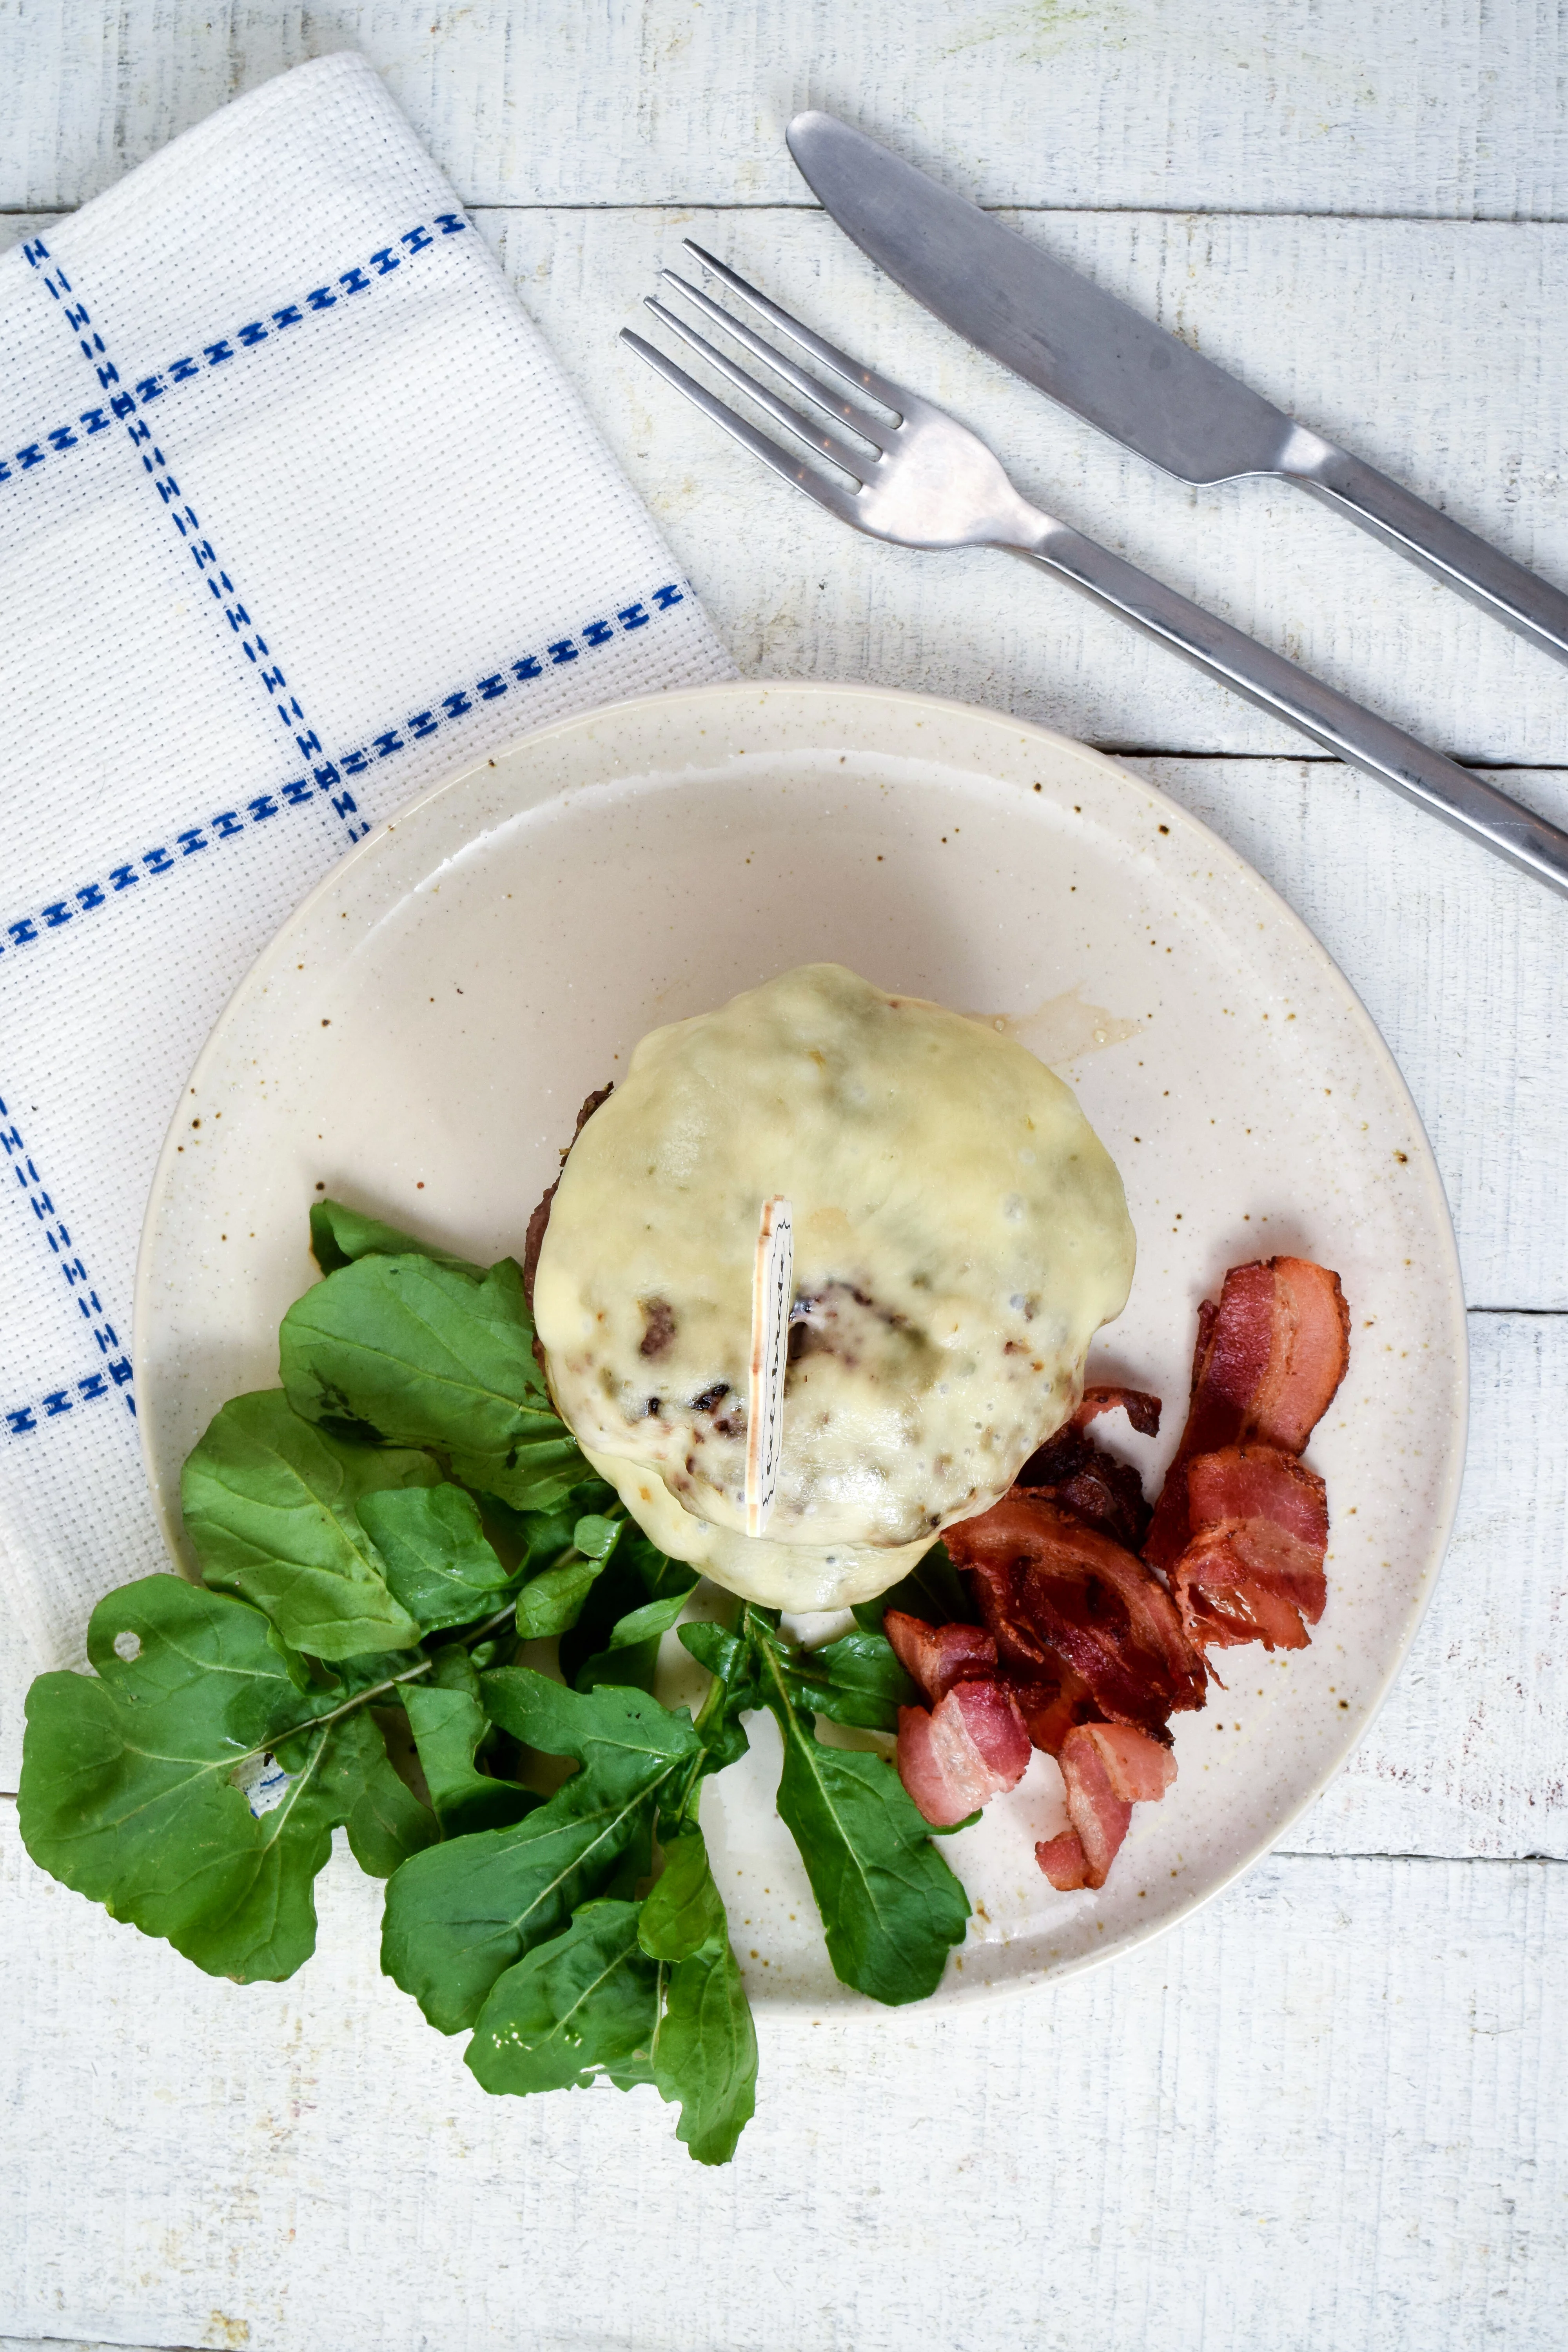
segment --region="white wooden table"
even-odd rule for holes
[[[763,2023],[762,2109],[729,2172],[691,2167],[650,2094],[490,2102],[375,1969],[376,1889],[348,1867],[327,1874],[320,1956],[283,1988],[218,1985],[33,1872],[0,1808],[0,2349],[46,2341],[387,2352],[613,2346],[632,2352],[879,2352],[887,2346],[1456,2352],[1568,2342],[1568,909],[1070,597],[994,558],[919,559],[857,541],[764,478],[617,354],[612,337],[687,233],[717,246],[821,326],[975,421],[1041,501],[1568,822],[1568,676],[1307,499],[1257,481],[1198,493],[1159,478],[958,344],[875,276],[806,200],[780,135],[797,105],[821,102],[879,129],[1317,424],[1563,583],[1568,583],[1566,16],[1560,0],[908,0],[892,11],[823,0],[350,2],[302,12],[254,0],[0,0],[0,232],[9,240],[89,195],[229,96],[309,54],[356,45],[374,58],[468,202],[748,671],[886,679],[1024,711],[1121,753],[1237,845],[1301,911],[1363,992],[1411,1082],[1449,1185],[1472,1307],[1474,1428],[1459,1531],[1414,1658],[1361,1753],[1284,1850],[1178,1934],[1097,1977],[969,2015],[870,2014],[803,2032]],[[0,1788],[15,1789],[19,1682],[3,1696]]]

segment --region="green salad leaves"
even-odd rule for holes
[[[533,1334],[518,1264],[504,1259],[481,1276],[421,1255],[387,1256],[377,1250],[346,1265],[304,1295],[286,1315],[279,1335],[280,1370],[288,1402],[305,1422],[347,1424],[402,1445],[438,1448],[448,1459],[456,1480],[522,1509],[542,1509],[564,1497],[585,1469],[574,1441],[552,1411],[532,1350]]]
[[[700,2163],[728,2162],[754,2106],[758,2044],[698,1813],[704,1784],[748,1751],[747,1717],[771,1713],[783,1742],[777,1807],[802,1853],[836,1973],[874,2000],[896,2005],[929,1995],[965,1931],[969,1903],[886,1757],[863,1737],[890,1732],[913,1691],[868,1607],[850,1633],[810,1654],[784,1639],[774,1612],[737,1605],[732,1622],[684,1621],[698,1576],[658,1551],[589,1465],[549,1402],[518,1265],[479,1267],[330,1200],[310,1217],[321,1280],[290,1308],[280,1331],[280,1386],[223,1405],[184,1465],[182,1505],[203,1583],[156,1574],[113,1592],[93,1612],[89,1672],[43,1675],[30,1689],[19,1821],[28,1853],[43,1869],[212,1972],[244,1981],[288,1977],[314,1949],[314,1883],[340,1827],[362,1868],[386,1880],[381,1965],[441,2033],[468,2035],[465,2061],[487,2091],[521,2095],[595,2084],[647,2085],[680,2111],[677,2135]],[[710,1678],[696,1715],[653,1695],[660,1643],[671,1632]]]

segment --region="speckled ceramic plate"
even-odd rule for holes
[[[656,697],[562,724],[436,789],[353,850],[284,928],[231,1001],[195,1067],[155,1178],[138,1276],[136,1344],[149,1469],[176,1552],[178,1465],[222,1400],[277,1380],[276,1325],[311,1277],[305,1211],[321,1188],[482,1260],[515,1252],[584,1095],[615,1075],[641,1034],[805,960],[838,959],[881,985],[1005,1021],[1072,1084],[1123,1173],[1140,1245],[1131,1304],[1091,1356],[1091,1374],[1162,1391],[1168,1410],[1160,1443],[1125,1442],[1152,1487],[1183,1421],[1197,1305],[1232,1263],[1289,1250],[1338,1268],[1353,1314],[1350,1374],[1307,1456],[1329,1481],[1329,1608],[1306,1653],[1226,1652],[1226,1688],[1202,1716],[1176,1718],[1177,1785],[1163,1804],[1141,1807],[1106,1889],[1060,1895],[1039,1874],[1032,1848],[1065,1822],[1056,1764],[1037,1754],[1017,1790],[946,1847],[976,1909],[939,2000],[1024,1984],[1100,1960],[1179,1919],[1264,1853],[1347,1757],[1403,1658],[1438,1569],[1458,1495],[1467,1412],[1463,1302],[1447,1204],[1414,1106],[1381,1038],[1340,972],[1286,905],[1217,837],[1112,760],[1004,716],[878,688],[745,684]],[[829,1971],[803,1872],[773,1809],[777,1738],[758,1719],[751,1756],[710,1789],[703,1813],[753,1999],[814,2009],[852,2000]]]

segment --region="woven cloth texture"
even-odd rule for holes
[[[79,1657],[88,1610],[105,1589],[168,1562],[148,1499],[137,1434],[131,1318],[138,1235],[153,1167],[186,1074],[231,989],[292,907],[356,839],[437,778],[580,708],[733,674],[705,618],[458,200],[363,58],[341,53],[297,68],[210,118],[68,219],[0,257],[0,1595],[44,1664]]]

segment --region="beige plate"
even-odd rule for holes
[[[1353,1313],[1350,1376],[1309,1451],[1331,1494],[1330,1604],[1309,1652],[1273,1659],[1256,1647],[1223,1654],[1226,1690],[1202,1716],[1177,1718],[1178,1784],[1162,1805],[1142,1806],[1105,1891],[1058,1895],[1034,1865],[1033,1844],[1064,1822],[1056,1765],[1037,1755],[1018,1790],[944,1847],[977,1909],[939,1999],[1024,1983],[1105,1958],[1182,1917],[1264,1853],[1348,1756],[1404,1656],[1437,1571],[1458,1496],[1466,1421],[1465,1328],[1458,1261],[1439,1180],[1410,1097],[1378,1034],[1339,971],[1285,904],[1212,833],[1110,760],[1038,728],[982,710],[870,688],[742,684],[655,697],[563,723],[432,792],[353,850],[289,921],[237,992],[198,1061],[155,1178],[138,1274],[136,1349],[149,1470],[176,1550],[178,1465],[225,1398],[277,1381],[276,1324],[312,1277],[305,1213],[321,1188],[480,1260],[514,1253],[584,1094],[616,1075],[641,1034],[806,960],[838,959],[882,986],[1008,1020],[1073,1086],[1124,1174],[1141,1253],[1130,1307],[1091,1356],[1091,1377],[1123,1377],[1167,1400],[1161,1443],[1127,1442],[1152,1483],[1182,1424],[1197,1303],[1237,1261],[1296,1251],[1338,1268]],[[773,1808],[778,1747],[770,1721],[753,1719],[752,1755],[710,1789],[703,1815],[753,1998],[812,2009],[851,1999],[830,1974],[802,1869]]]

